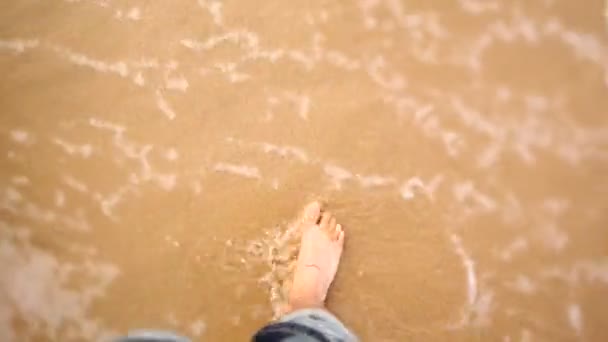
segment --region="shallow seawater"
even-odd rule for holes
[[[389,0],[331,1],[208,1],[25,0],[3,3],[0,21],[0,341],[109,340],[136,328],[171,329],[199,341],[247,341],[255,330],[270,320],[284,302],[298,236],[292,224],[302,206],[312,199],[322,200],[347,230],[346,250],[328,305],[363,341],[606,341],[608,304],[608,39],[603,1],[576,2],[563,0],[524,1],[462,0],[446,3]]]

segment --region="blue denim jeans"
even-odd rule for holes
[[[281,318],[279,321],[271,323],[261,329],[253,336],[252,341],[259,342],[357,342],[358,338],[343,325],[334,315],[323,309],[303,309],[291,313]],[[119,339],[115,342],[189,342],[189,339],[169,332],[157,331],[142,330],[130,332],[128,336]]]
[[[291,313],[285,316],[278,321],[270,324],[258,331],[252,340],[258,342],[272,342],[276,341],[287,342],[354,342],[358,341],[357,337],[344,326],[342,322],[329,312],[323,309],[303,309]]]

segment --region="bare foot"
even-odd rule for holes
[[[331,213],[327,212],[322,213],[319,202],[313,202],[306,206],[301,219],[302,239],[289,300],[289,311],[306,308],[322,307],[331,284],[336,274],[343,248],[344,240],[344,232]]]

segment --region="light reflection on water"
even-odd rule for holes
[[[4,76],[0,84],[0,136],[3,148],[0,190],[0,339],[104,340],[137,328],[173,329],[192,337],[212,340],[243,339],[280,310],[286,296],[298,234],[290,224],[305,201],[321,198],[338,216],[349,233],[345,258],[328,305],[365,340],[466,340],[482,334],[496,340],[573,339],[599,341],[608,338],[599,323],[605,314],[607,271],[605,242],[607,184],[603,180],[608,160],[608,122],[601,114],[607,112],[608,48],[604,23],[593,6],[553,0],[529,4],[468,0],[443,5],[370,0],[350,4],[265,2],[253,4],[202,0],[177,4],[65,0],[46,5],[26,2],[7,5],[1,16],[0,67]]]

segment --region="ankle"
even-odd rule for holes
[[[312,300],[308,299],[294,298],[290,298],[289,302],[285,311],[286,314],[296,311],[306,309],[313,309],[324,308],[324,303],[321,301]]]
[[[321,308],[324,306],[324,302],[323,298],[318,295],[313,289],[308,289],[308,291],[304,291],[300,289],[291,293],[288,304],[292,311],[301,309],[316,308]]]

